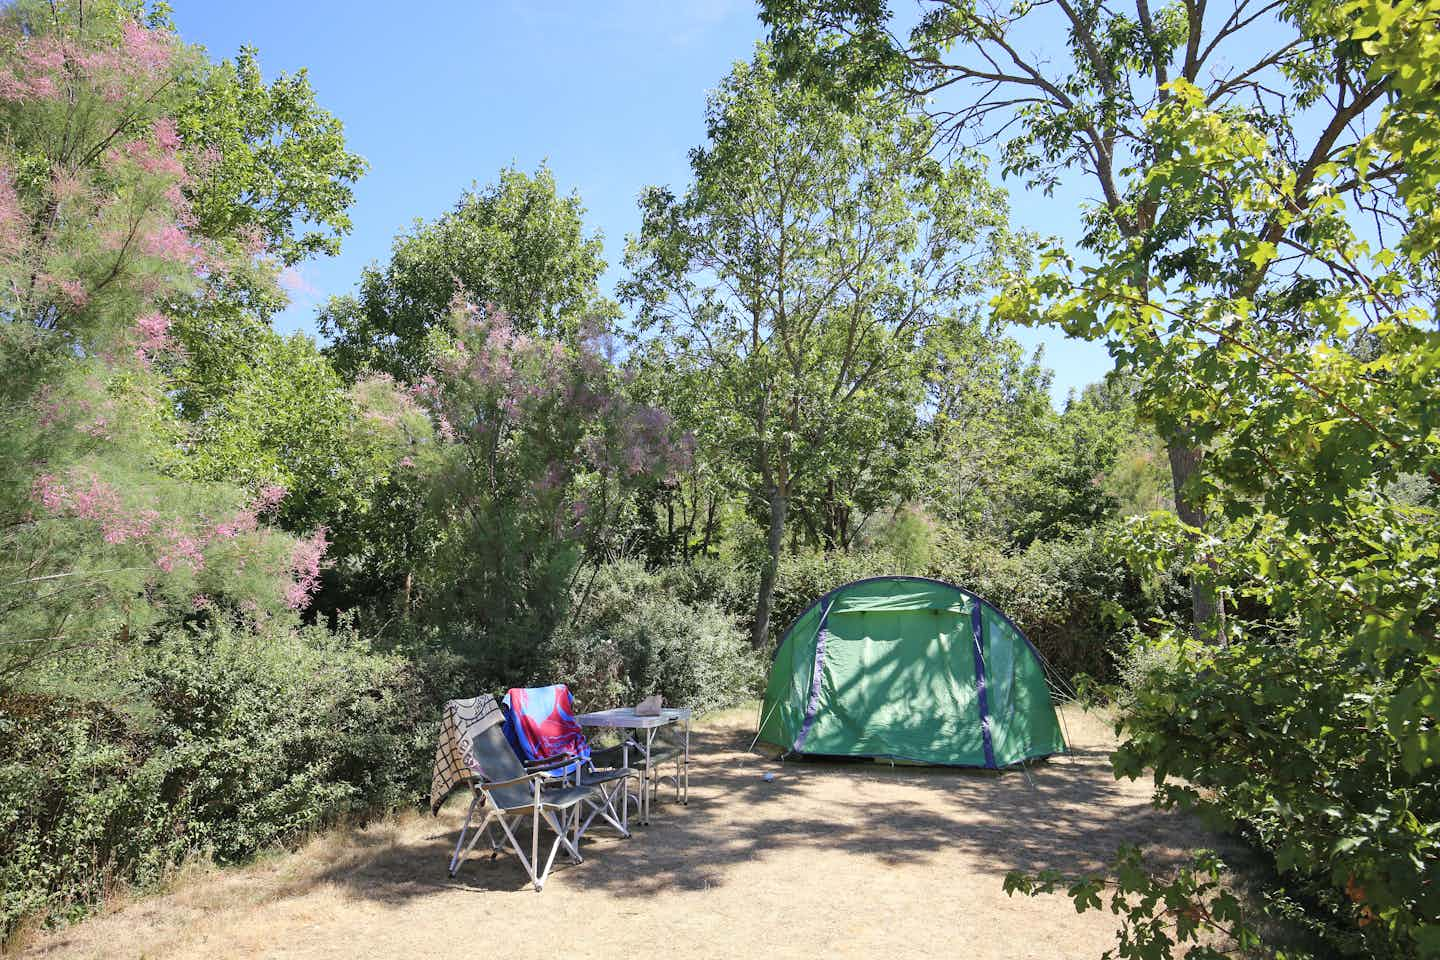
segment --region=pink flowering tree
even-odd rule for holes
[[[614,539],[636,490],[643,482],[679,470],[688,460],[687,446],[666,412],[628,400],[600,335],[584,336],[572,345],[518,331],[504,313],[460,301],[453,310],[451,347],[444,351],[434,373],[415,386],[416,397],[433,415],[436,440],[433,446],[436,508],[441,518],[440,547],[426,583],[428,607],[441,619],[491,637],[500,628],[544,632],[563,611],[587,551],[600,558],[619,546]]]
[[[188,481],[178,467],[193,439],[174,409],[172,312],[204,296],[207,278],[230,272],[273,273],[273,268],[239,245],[197,232],[186,188],[202,170],[184,153],[174,118],[175,92],[196,54],[179,46],[170,33],[121,16],[83,16],[79,4],[54,6],[53,22],[37,19],[53,8],[19,3],[0,16],[0,256],[0,685],[12,682],[35,662],[62,653],[93,652],[135,636],[160,619],[193,610],[223,608],[256,620],[304,607],[317,586],[328,536],[320,529],[296,540],[272,529],[280,492],[259,482],[244,487]]]

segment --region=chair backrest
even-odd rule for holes
[[[513,749],[500,725],[493,725],[477,734],[471,742],[473,760],[478,765],[482,781],[499,782],[527,776],[527,771]],[[533,800],[533,788],[528,784],[520,783],[490,791],[496,804],[504,809],[529,805]]]
[[[512,688],[505,695],[501,705],[506,717],[504,730],[517,754],[527,761],[538,761],[560,754],[568,754],[582,761],[590,757],[590,747],[576,718],[570,692],[564,683],[534,688]],[[569,772],[568,768],[554,771],[556,775]]]

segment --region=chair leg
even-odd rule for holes
[[[543,883],[543,880],[537,880],[534,865],[534,860],[526,858],[523,847],[514,833],[511,825],[505,817],[501,816],[499,821],[517,857],[538,891]],[[538,829],[532,836],[532,856],[539,852],[536,843],[538,837]],[[520,817],[515,817],[515,824],[520,823]],[[538,810],[535,820],[538,827]]]
[[[474,845],[482,829],[477,827],[471,838],[470,846],[465,848],[466,833],[470,826],[473,815],[477,805],[480,801],[480,795],[473,796],[449,865],[448,872],[452,878],[457,874],[460,863],[463,857]],[[488,813],[483,828],[488,831],[489,817]]]
[[[538,865],[538,842],[541,814],[541,807],[539,797],[539,787],[537,782],[533,808],[531,848],[531,862]],[[538,892],[543,885],[543,873],[540,879],[536,879],[532,868],[531,875]]]
[[[550,822],[557,835],[557,839],[551,853],[552,860],[555,850],[561,845],[565,845],[573,864],[583,863],[584,859],[579,850],[577,833],[572,840],[572,834],[578,826],[580,809],[577,805],[565,812],[561,818],[551,818]]]
[[[628,799],[628,777],[620,780],[600,784],[601,796],[599,800],[589,800],[590,812],[583,822],[579,822],[577,839],[587,833],[595,817],[600,817],[617,829],[624,838],[629,838],[628,819],[625,809],[627,805],[623,803],[620,811],[615,810],[615,797],[620,796]],[[580,815],[577,811],[577,822]]]
[[[578,806],[569,811],[565,811],[559,818],[549,810],[544,810],[544,817],[556,834],[556,838],[553,844],[543,867],[537,876],[532,870],[531,876],[537,893],[541,891],[552,867],[557,853],[562,845],[567,848],[572,859],[577,864],[583,862],[577,846],[571,840],[570,835],[572,812],[578,813]]]

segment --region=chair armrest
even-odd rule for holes
[[[524,776],[501,781],[489,781],[481,779],[479,782],[481,789],[486,791],[525,783],[533,783],[540,779],[540,773],[529,773]]]
[[[524,765],[527,769],[539,771],[565,765],[575,761],[577,757],[564,753],[533,761],[524,761]]]

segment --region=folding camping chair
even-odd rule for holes
[[[585,801],[590,811],[578,828],[578,836],[583,836],[598,816],[608,823],[627,839],[630,835],[628,823],[629,779],[639,775],[623,762],[621,748],[614,748],[593,752],[575,716],[571,694],[565,683],[545,687],[509,689],[502,700],[505,732],[516,752],[525,764],[541,770],[556,782],[598,788],[598,794]]]
[[[584,862],[579,850],[581,812],[585,804],[592,801],[601,791],[592,785],[546,786],[549,770],[541,764],[529,770],[521,763],[500,727],[495,725],[475,734],[472,742],[473,758],[481,773],[469,779],[474,795],[449,865],[449,875],[454,877],[464,859],[483,835],[490,843],[493,857],[498,856],[502,845],[490,834],[492,824],[498,824],[530,878],[536,891],[541,891],[559,849],[563,845],[573,863]],[[537,874],[541,818],[557,834],[545,864]],[[528,813],[533,821],[529,859],[513,830]],[[484,806],[485,819],[471,831],[468,844],[466,837],[477,809]],[[568,764],[573,758],[567,757],[552,761],[556,765]]]

